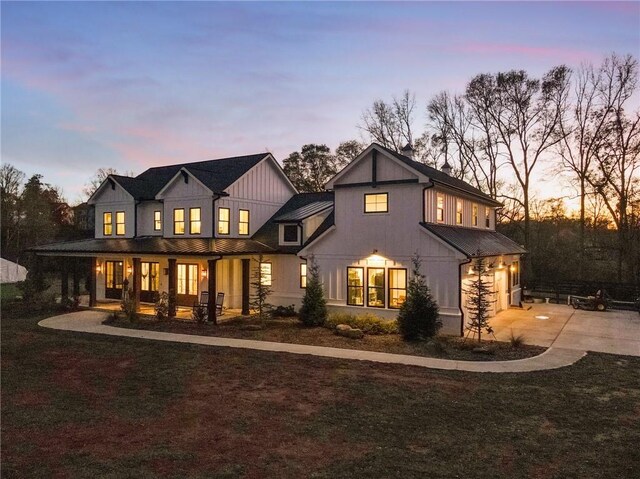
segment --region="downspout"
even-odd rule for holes
[[[459,298],[458,305],[461,316],[461,322],[460,337],[464,336],[464,331],[465,317],[464,312],[462,306],[462,271],[463,267],[472,262],[472,258],[468,258],[467,260],[460,263],[459,268],[458,282],[459,292]]]

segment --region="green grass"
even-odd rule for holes
[[[18,288],[16,283],[7,283],[0,285],[0,300],[5,301],[14,299],[17,296],[21,296],[22,292]]]
[[[46,330],[36,325],[40,317],[2,319],[2,477],[83,477],[352,478],[367,477],[404,478],[472,477],[503,478],[587,477],[592,478],[635,477],[640,465],[640,372],[640,358],[590,354],[571,368],[524,374],[478,374],[220,348],[212,348]]]

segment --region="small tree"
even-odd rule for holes
[[[158,293],[156,292],[154,296],[155,302],[155,308],[156,318],[160,321],[166,320],[168,318],[169,308],[169,296],[167,292]]]
[[[263,255],[260,255],[257,260],[253,259],[257,264],[252,273],[252,282],[251,280],[252,294],[250,300],[250,305],[258,314],[259,319],[263,322],[269,315],[274,306],[266,301],[272,293],[271,282],[271,273],[265,266],[269,263],[264,263],[264,259]]]
[[[478,275],[469,284],[469,285],[464,291],[467,295],[467,300],[466,302],[468,314],[470,319],[465,328],[475,336],[477,333],[478,342],[481,342],[481,336],[483,329],[488,334],[492,334],[493,330],[488,322],[491,305],[495,302],[492,297],[495,293],[491,288],[491,283],[486,279],[486,259],[482,257],[478,257],[473,264],[474,271]],[[477,255],[481,255],[480,250]]]
[[[125,291],[121,303],[121,309],[124,313],[127,319],[131,322],[135,322],[138,318],[138,313],[136,309],[134,294],[132,289],[125,289]],[[126,286],[126,279],[122,286]]]
[[[426,282],[424,275],[420,272],[421,264],[421,259],[417,253],[412,260],[412,276],[408,284],[406,298],[401,306],[398,318],[398,325],[400,333],[405,340],[414,340],[434,337],[442,325],[439,315],[439,309],[437,304],[431,294]]]
[[[303,298],[302,305],[299,314],[299,318],[306,326],[320,326],[325,323],[327,316],[327,311],[326,302],[322,285],[319,275],[319,268],[312,254],[307,261],[307,276],[305,294]]]

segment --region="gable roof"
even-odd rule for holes
[[[283,214],[274,218],[274,222],[298,222],[310,217],[334,206],[333,199],[329,201],[316,201],[299,208]]]
[[[480,198],[487,202],[497,206],[503,206],[500,202],[464,181],[449,175],[428,165],[418,162],[402,154],[378,144],[374,143],[375,146],[391,155],[406,165],[426,176],[435,183],[439,183],[467,193]]]
[[[286,217],[297,211],[304,210],[306,206],[322,203],[331,203],[328,207],[333,206],[334,192],[315,192],[313,193],[299,193],[290,198],[253,236],[252,239],[265,244],[279,252],[288,253],[297,253],[304,245],[283,246],[279,245],[279,224],[281,217]],[[305,242],[305,245],[309,243],[319,230],[323,228],[327,222],[327,218],[318,228],[314,234]],[[319,212],[328,208],[322,208]],[[329,217],[334,218],[332,213]],[[333,224],[333,218],[330,222]],[[329,224],[325,229],[330,226]]]
[[[451,226],[429,223],[420,223],[425,229],[470,258],[481,256],[497,256],[505,254],[523,254],[527,252],[524,248],[502,234],[495,231],[471,228]]]

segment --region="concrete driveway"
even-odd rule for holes
[[[640,356],[640,315],[633,311],[614,311],[596,312],[580,310],[574,310],[571,306],[551,304],[527,304],[524,309],[510,309],[500,313],[490,321],[498,340],[508,341],[512,333],[516,335],[522,334],[527,344],[600,352],[625,355]]]

